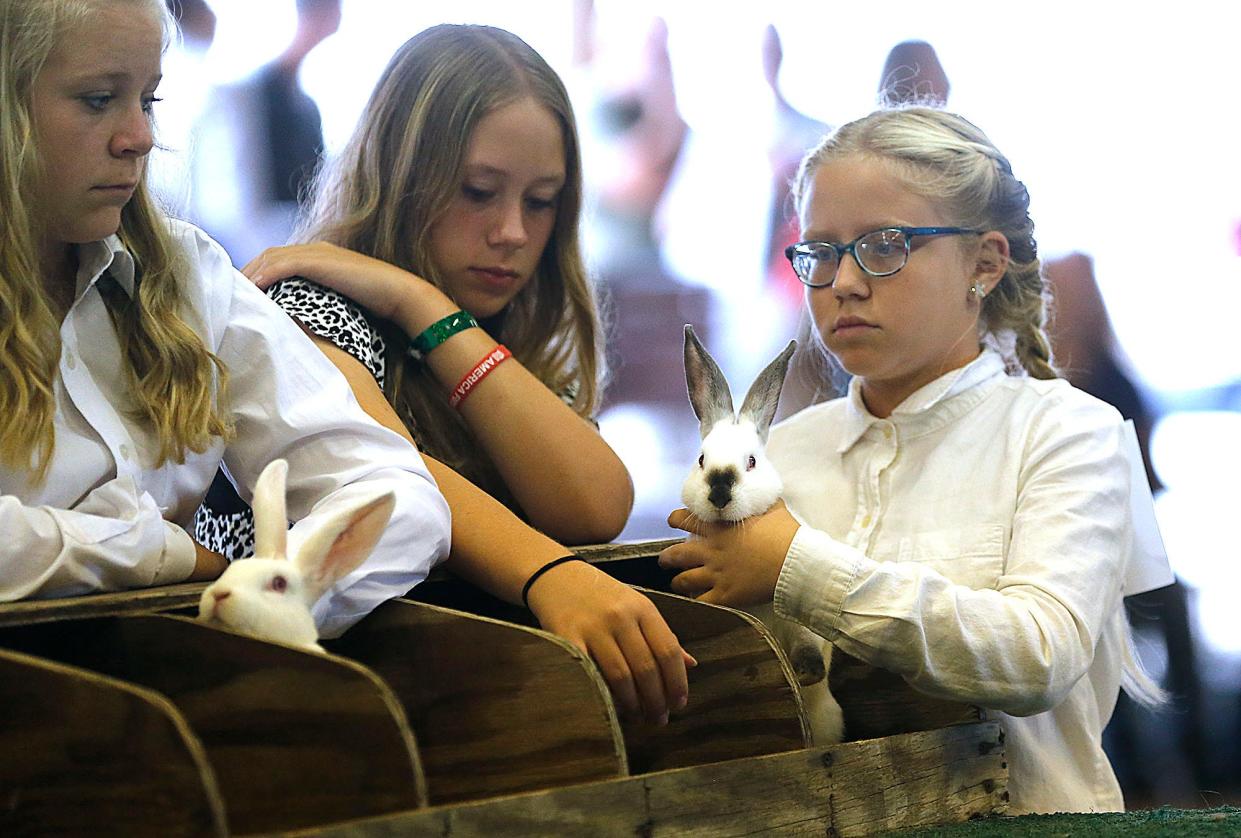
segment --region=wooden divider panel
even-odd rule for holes
[[[202,742],[216,774],[231,828],[240,833],[286,829],[415,808],[426,803],[425,786],[411,734],[398,701],[376,675],[353,661],[301,651],[212,628],[179,616],[137,616],[61,622],[0,629],[0,644],[137,683],[165,694],[182,712]]]
[[[744,612],[703,603],[672,594],[638,588],[651,598],[684,647],[700,664],[689,672],[689,704],[684,710],[671,714],[668,726],[661,727],[639,720],[622,722],[630,774],[804,748],[810,739],[794,677],[763,624]],[[445,575],[419,586],[410,594],[423,601],[504,620],[524,622],[533,620],[529,612],[504,603],[459,580]],[[592,562],[603,556],[621,554],[624,562],[653,563],[653,557],[643,557],[650,544],[619,545],[617,550],[590,548]],[[599,567],[610,572],[614,567],[604,564]]]
[[[786,661],[775,650],[771,636],[759,621],[745,613],[655,591],[642,591],[649,595],[683,646],[699,663],[690,673],[688,707],[671,715],[668,726],[660,727],[641,722],[628,722],[623,726],[632,774],[806,748],[809,733],[795,679]]]
[[[224,807],[204,749],[176,708],[163,695],[94,673],[0,649],[0,834],[8,837],[52,835],[185,836],[221,836],[227,834]]]
[[[607,687],[592,662],[572,644],[546,632],[440,607],[398,599],[385,604],[328,646],[332,651],[361,661],[385,679],[402,703],[416,735],[432,804],[466,800],[622,776],[627,774],[623,740]]]
[[[873,739],[911,732],[928,730],[985,719],[984,711],[973,705],[931,698],[914,690],[900,676],[865,663],[836,649],[833,653],[829,682],[830,690],[842,708],[846,741]]]

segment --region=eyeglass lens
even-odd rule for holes
[[[878,230],[863,236],[854,243],[853,251],[859,264],[869,273],[880,275],[895,273],[903,267],[907,258],[906,235],[901,230]],[[825,244],[815,244],[796,254],[794,267],[803,279],[816,286],[830,285],[834,281],[838,266],[840,255],[836,248]]]

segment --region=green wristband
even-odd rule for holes
[[[411,340],[407,352],[410,357],[417,361],[422,361],[427,354],[452,336],[467,329],[477,327],[478,323],[469,313],[463,310],[459,310],[433,323],[422,332]]]

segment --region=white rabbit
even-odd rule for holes
[[[285,460],[277,459],[268,464],[257,481],[252,502],[256,533],[254,557],[233,562],[218,579],[204,590],[200,602],[198,620],[263,639],[322,653],[310,607],[338,580],[360,565],[370,553],[385,527],[396,503],[391,490],[360,500],[334,513],[309,533],[294,556],[286,559],[288,536],[285,489],[288,466]]]
[[[698,340],[691,325],[685,325],[685,370],[690,401],[700,422],[702,444],[698,460],[683,484],[682,500],[688,510],[703,521],[737,522],[768,511],[781,496],[783,485],[778,473],[765,454],[765,445],[796,341],[792,341],[759,375],[748,390],[739,413],[735,415],[730,389],[718,365]],[[799,623],[777,617],[771,603],[744,609],[763,622],[786,653],[797,676],[815,745],[839,743],[843,735],[842,711],[827,688],[832,646]]]

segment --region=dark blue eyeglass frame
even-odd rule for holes
[[[866,233],[843,245],[817,240],[806,240],[789,245],[784,252],[799,280],[808,287],[827,287],[833,284],[840,265],[846,254],[851,254],[861,270],[871,277],[886,277],[897,273],[907,264],[911,247],[911,239],[916,236],[928,236],[978,234],[984,231],[968,228],[935,226],[931,227],[888,227]],[[876,271],[868,267],[858,255],[857,246],[866,239],[884,233],[901,233],[903,244],[903,254],[900,265],[890,270]],[[820,283],[813,282],[813,265],[799,269],[799,263],[804,266],[807,259],[817,260],[815,250],[819,248],[830,248],[836,252],[836,267],[828,282]]]

